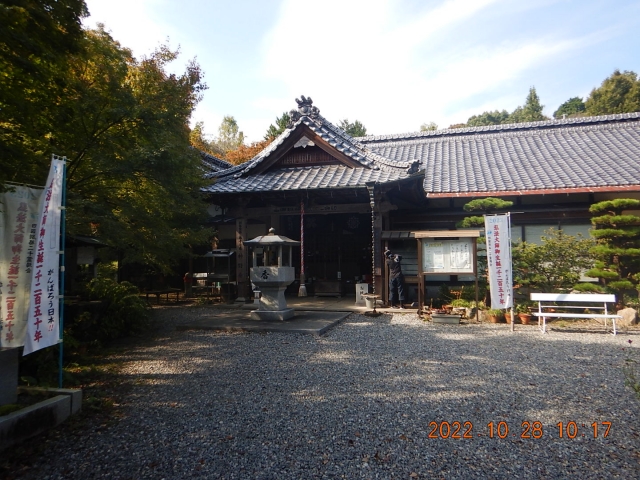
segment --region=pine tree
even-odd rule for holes
[[[619,303],[624,304],[624,294],[633,291],[636,299],[638,295],[638,284],[640,280],[640,217],[632,214],[623,214],[627,210],[637,210],[640,206],[640,200],[632,199],[616,199],[597,203],[591,206],[590,213],[599,215],[591,220],[596,229],[592,231],[592,236],[597,239],[597,244],[592,251],[596,258],[595,267],[587,272],[587,276],[599,278],[602,286],[607,290],[615,294]],[[592,290],[595,288],[582,284],[579,290]]]

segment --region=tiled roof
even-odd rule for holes
[[[243,192],[352,187],[364,187],[366,182],[387,182],[409,177],[416,169],[412,161],[390,159],[376,153],[321,116],[314,106],[315,112],[307,114],[299,114],[291,117],[299,117],[285,131],[255,157],[246,163],[206,175],[207,178],[216,179],[215,183],[204,190],[209,193],[238,193]],[[264,162],[268,162],[270,155],[301,127],[303,124],[337,150],[361,166],[356,168],[338,165],[286,168],[270,170],[255,174],[254,170]]]
[[[310,166],[269,170],[258,175],[235,178],[220,179],[210,186],[205,188],[206,192],[213,193],[265,192],[270,191],[286,191],[310,189],[341,188],[364,188],[368,182],[384,183],[402,179],[408,177],[407,173],[400,169],[379,169],[355,168],[339,165],[329,165],[327,166]]]
[[[213,173],[228,169],[233,166],[231,163],[202,151],[198,151],[202,159],[202,164],[205,171],[205,176],[209,176]]]
[[[381,155],[397,161],[420,160],[425,173],[424,184],[425,193],[430,196],[466,196],[507,193],[543,193],[581,191],[640,190],[640,113],[625,114],[530,123],[457,129],[400,135],[365,137],[358,139]]]
[[[424,191],[429,196],[470,196],[572,192],[640,190],[640,113],[577,118],[518,124],[501,125],[354,138],[322,117],[309,99],[303,98],[299,110],[290,112],[295,122],[266,148],[247,163],[212,172],[206,176],[217,180],[205,190],[211,193],[230,193],[350,187],[362,187],[368,182],[384,183],[407,178],[419,170],[424,171]],[[271,154],[299,129],[303,124],[362,168],[332,165],[274,169],[255,174],[255,168],[268,161]]]

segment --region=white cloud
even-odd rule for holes
[[[181,47],[181,57],[168,68],[173,73],[183,72],[186,60],[197,56],[210,88],[192,118],[204,121],[208,133],[215,134],[224,115],[233,115],[250,141],[260,140],[277,115],[296,107],[294,99],[303,94],[312,97],[324,116],[335,123],[344,118],[361,120],[373,134],[415,131],[423,122],[434,121],[444,128],[486,110],[511,109],[524,102],[529,86],[535,85],[540,93],[548,85],[542,103],[559,102],[583,92],[582,83],[605,78],[611,71],[592,73],[587,81],[584,74],[593,69],[597,59],[584,56],[620,36],[619,43],[634,29],[627,25],[588,21],[587,9],[569,9],[564,1],[550,0],[515,2],[508,0],[432,0],[424,3],[413,0],[326,0],[320,3],[296,0],[282,0],[268,34],[258,39],[268,20],[255,17],[244,30],[249,16],[240,18],[237,6],[220,0],[189,0],[178,5],[174,0],[86,0],[92,15],[85,23],[103,22],[121,44],[132,49],[136,56],[148,54],[169,37],[171,48]],[[243,0],[242,8],[248,10],[260,0]],[[562,69],[565,60],[584,59]],[[637,24],[636,16],[626,15],[632,25]],[[581,21],[566,22],[582,12]],[[618,68],[633,69],[634,65],[620,64]],[[557,75],[569,76],[561,85]],[[212,38],[206,35],[214,31],[220,34]],[[176,17],[176,12],[184,12],[184,17]],[[609,7],[597,10],[609,12]]]
[[[168,0],[85,0],[91,16],[84,20],[84,24],[89,27],[95,27],[97,23],[104,23],[107,31],[111,32],[112,36],[124,46],[131,49],[137,57],[149,54],[170,35],[171,31],[158,17],[154,17],[154,12],[159,12]]]
[[[583,45],[583,40],[532,39],[474,46],[465,50],[455,46],[430,48],[434,38],[455,25],[457,36],[463,36],[466,27],[481,10],[496,6],[499,0],[452,0],[414,17],[404,16],[393,8],[397,3],[384,0],[344,2],[337,0],[324,1],[322,10],[308,3],[289,0],[283,4],[278,21],[266,39],[262,73],[267,78],[281,82],[290,95],[289,106],[299,94],[310,95],[326,117],[334,122],[346,117],[362,120],[371,133],[391,133],[416,130],[426,121],[434,121],[442,126],[466,121],[468,112],[479,113],[478,105],[485,102],[476,100],[473,107],[465,106],[461,112],[451,113],[451,104],[492,92],[492,109],[513,108],[524,101],[526,90],[516,99],[496,92],[542,62]],[[497,105],[496,95],[513,104]],[[261,101],[266,104],[271,102],[266,98]]]

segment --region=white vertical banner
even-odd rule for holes
[[[36,232],[39,216],[39,206],[43,190],[21,186],[8,186],[11,190],[0,194],[0,347],[10,348],[23,346],[25,341],[32,270],[34,266],[36,242]]]
[[[488,268],[491,299],[491,307],[497,309],[505,309],[513,306],[512,260],[511,255],[510,228],[510,214],[485,216],[485,231],[487,255]]]
[[[32,274],[29,312],[27,318],[27,334],[25,342],[23,355],[57,344],[60,336],[59,325],[60,315],[59,292],[59,261],[63,172],[64,160],[53,159],[43,195],[41,200],[39,221],[36,231],[36,245],[34,266]]]

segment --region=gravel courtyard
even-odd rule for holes
[[[159,333],[153,341],[127,351],[122,381],[130,385],[130,393],[116,408],[118,420],[107,426],[88,429],[82,437],[51,440],[44,455],[22,478],[53,479],[121,479],[160,478],[289,479],[326,478],[368,479],[463,478],[640,478],[640,402],[624,383],[622,367],[627,358],[640,359],[640,331],[612,334],[553,331],[544,336],[533,326],[517,326],[514,334],[503,324],[435,325],[421,321],[415,314],[382,315],[376,319],[354,314],[322,337],[283,333],[256,334],[174,330],[173,325],[206,314],[206,307],[155,309]]]

